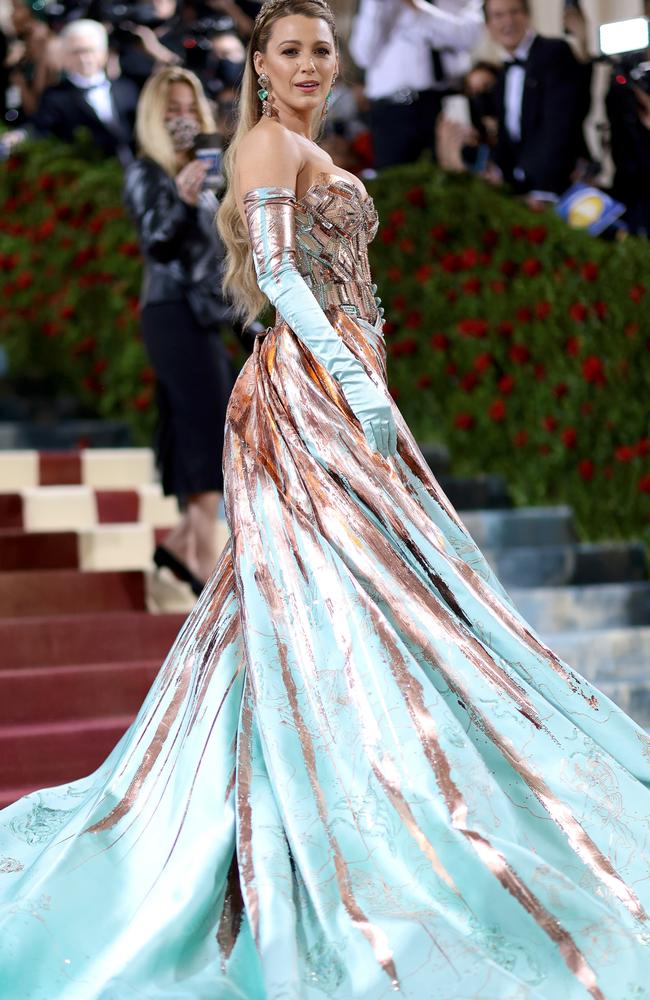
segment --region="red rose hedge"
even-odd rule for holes
[[[650,381],[650,243],[631,239],[612,245],[571,231],[552,214],[536,215],[514,200],[472,178],[448,176],[423,164],[389,172],[371,187],[383,223],[372,249],[372,265],[386,309],[386,337],[391,391],[420,441],[440,440],[449,447],[456,473],[496,472],[505,475],[517,503],[570,503],[586,538],[650,536],[650,436],[648,396]],[[115,162],[88,163],[83,154],[52,142],[28,146],[0,168],[0,324],[13,373],[46,374],[61,394],[76,394],[88,413],[129,419],[139,440],[147,440],[153,417],[153,377],[138,336],[138,300],[141,266],[133,229],[121,206],[121,171]]]

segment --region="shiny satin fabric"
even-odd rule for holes
[[[229,408],[225,454],[226,507],[232,535],[208,588],[185,624],[136,721],[104,765],[88,778],[26,797],[0,814],[0,995],[15,1000],[163,998],[173,1000],[388,1000],[634,1000],[648,996],[650,877],[650,739],[629,718],[549,650],[519,616],[429,471],[397,410],[399,455],[390,460],[370,451],[336,384],[282,321],[259,340],[237,383]],[[323,178],[297,205],[297,225],[308,218],[317,240],[345,215],[370,231],[375,215],[350,186]],[[327,313],[339,335],[379,384],[386,378],[382,330],[333,306]]]

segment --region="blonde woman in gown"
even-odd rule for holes
[[[230,542],[134,723],[106,762],[91,777],[29,795],[0,813],[0,997],[12,1000],[387,1000],[637,1000],[648,996],[650,876],[650,742],[642,730],[547,648],[517,613],[430,473],[386,389],[382,327],[366,254],[378,223],[372,202],[357,180],[339,170],[310,139],[337,68],[335,23],[323,0],[271,0],[256,20],[243,87],[240,127],[230,152],[230,191],[219,220],[230,255],[229,286],[243,313],[254,314],[266,295],[277,308],[277,324],[259,339],[236,384],[228,414],[224,460]]]

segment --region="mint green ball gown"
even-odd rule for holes
[[[90,777],[26,796],[0,813],[0,998],[15,1000],[385,1000],[635,1000],[650,997],[650,739],[626,715],[550,651],[517,612],[432,476],[397,410],[398,455],[387,458],[370,448],[340,389],[288,323],[279,318],[242,370],[229,407],[224,460],[230,541],[198,604],[185,623],[136,720],[105,763]],[[385,386],[385,350],[366,255],[378,221],[372,204],[352,182],[322,174],[299,201],[281,188],[282,212],[251,232],[257,253],[290,262],[348,348],[379,387]]]

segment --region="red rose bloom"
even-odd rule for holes
[[[650,474],[646,474],[639,480],[638,487],[639,491],[646,494],[650,494]]]
[[[445,297],[447,301],[451,304],[453,304],[457,301],[458,297],[458,293],[453,289],[449,289],[446,293]]]
[[[454,421],[455,427],[461,430],[470,430],[474,425],[475,419],[472,414],[465,412],[461,412],[455,416]]]
[[[579,323],[584,323],[588,315],[588,309],[583,303],[578,302],[571,305],[569,311],[570,318]]]
[[[631,462],[635,457],[635,451],[632,447],[626,446],[620,446],[615,449],[615,457],[618,462],[625,463]]]
[[[498,382],[498,388],[502,395],[509,395],[513,390],[515,386],[515,379],[510,375],[504,375]]]
[[[527,430],[521,430],[516,433],[513,437],[513,443],[515,447],[519,448],[523,447],[528,443],[529,437]]]
[[[527,234],[528,241],[536,245],[541,245],[547,240],[548,234],[548,229],[544,226],[536,226],[528,229]]]
[[[551,314],[552,310],[552,306],[550,302],[546,301],[543,301],[536,304],[535,309],[535,314],[538,319],[543,320],[547,318]]]
[[[595,463],[590,459],[583,459],[579,464],[578,469],[579,475],[585,482],[589,482],[594,478],[595,472]]]
[[[553,388],[553,394],[559,399],[565,397],[568,393],[568,387],[566,383],[557,383]]]
[[[536,258],[527,258],[522,262],[521,269],[523,274],[529,277],[536,277],[542,270],[542,265],[540,260]]]
[[[490,290],[496,294],[504,294],[506,291],[506,286],[504,282],[500,280],[492,280],[490,283]]]
[[[418,283],[424,284],[428,282],[433,273],[433,267],[427,263],[419,267],[415,272],[415,278]]]
[[[388,269],[387,274],[390,281],[395,283],[399,283],[402,279],[402,272],[400,268],[393,266]]]
[[[400,241],[400,248],[403,253],[408,254],[414,253],[415,246],[414,242],[410,238],[406,238]]]
[[[565,447],[570,450],[576,446],[577,440],[577,430],[573,427],[567,427],[562,433],[562,440]]]
[[[552,433],[556,429],[557,425],[557,420],[553,416],[549,415],[544,417],[542,421],[542,426],[547,432]]]
[[[498,324],[497,330],[498,334],[503,337],[508,338],[512,336],[514,332],[514,327],[512,323],[507,321],[504,321]]]
[[[447,227],[443,224],[439,224],[430,229],[430,234],[431,238],[435,241],[441,242],[445,242],[448,237],[448,231]]]
[[[430,342],[433,349],[440,352],[445,352],[449,346],[449,339],[445,334],[437,333],[432,336]]]
[[[460,270],[461,265],[458,256],[452,253],[448,253],[443,256],[440,261],[441,268],[447,273],[454,273]]]
[[[477,265],[479,258],[478,251],[474,248],[468,248],[460,252],[460,261],[462,269],[469,269]]]
[[[640,331],[640,324],[633,322],[629,322],[631,323],[626,324],[624,332],[626,336],[630,339],[634,339]]]
[[[650,438],[644,437],[639,440],[635,448],[636,454],[640,457],[644,457],[650,453]]]
[[[459,321],[458,326],[459,333],[463,336],[478,339],[484,338],[487,334],[489,326],[487,320],[475,318],[477,319],[468,319]]]
[[[582,369],[583,377],[588,383],[600,385],[604,385],[607,381],[604,368],[603,361],[597,356],[593,355],[586,358],[583,362]]]
[[[530,351],[524,344],[512,344],[509,350],[509,356],[513,363],[522,365],[529,361],[530,357]]]
[[[466,393],[470,393],[475,389],[479,382],[479,378],[477,372],[471,371],[461,377],[459,384],[461,389]]]
[[[425,373],[419,376],[416,381],[416,385],[419,389],[424,390],[430,387],[432,383],[432,379],[431,375]]]
[[[519,308],[516,313],[516,317],[517,321],[523,324],[528,323],[532,320],[533,316],[532,310],[529,307],[525,306]]]
[[[407,315],[404,322],[404,326],[409,329],[419,329],[422,325],[422,314],[417,310],[411,310]]]
[[[469,295],[477,295],[481,290],[482,286],[481,279],[477,277],[472,277],[462,282],[462,288],[463,292]]]
[[[474,359],[473,367],[477,372],[481,373],[487,370],[491,365],[493,359],[489,353],[482,353]]]
[[[491,420],[495,422],[501,422],[506,419],[507,411],[506,402],[502,398],[497,398],[489,405],[488,414]]]
[[[640,302],[646,293],[646,287],[642,284],[636,284],[630,289],[629,296],[632,301],[637,303]]]
[[[596,281],[599,275],[599,266],[594,262],[587,262],[582,265],[581,273],[585,281],[592,282]]]
[[[406,213],[403,208],[399,208],[392,211],[389,216],[389,220],[390,224],[394,227],[398,227],[404,223],[406,217]]]
[[[418,186],[413,188],[406,192],[406,200],[415,207],[425,207],[426,203],[426,196],[423,188]]]
[[[513,277],[516,273],[518,269],[517,265],[514,261],[510,260],[504,260],[500,266],[500,272],[506,277]]]
[[[580,351],[580,342],[578,338],[574,336],[572,336],[567,339],[565,347],[566,353],[571,356],[577,356]]]
[[[390,226],[384,226],[380,231],[379,237],[380,241],[383,245],[389,246],[394,244],[396,237],[394,228]]]

